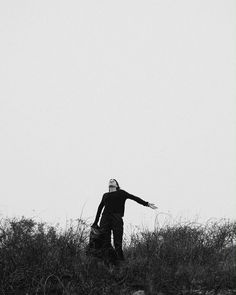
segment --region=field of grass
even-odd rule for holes
[[[235,250],[236,234],[236,222],[224,220],[202,224],[188,222],[156,228],[155,231],[142,230],[131,235],[124,247],[124,251],[126,259],[125,263],[119,267],[107,267],[97,258],[86,257],[85,248],[88,242],[89,226],[84,220],[79,219],[71,223],[65,231],[56,226],[50,226],[44,223],[37,222],[33,219],[23,217],[19,219],[2,219],[0,223],[0,294],[35,294],[108,295],[128,295],[137,290],[144,290],[146,295],[165,294],[235,294],[236,284],[236,254]]]

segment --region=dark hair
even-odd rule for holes
[[[117,189],[115,190],[120,190],[120,187],[118,181],[116,179],[112,179],[116,182],[117,186]]]

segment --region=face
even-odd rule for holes
[[[117,188],[117,184],[115,180],[114,179],[110,179],[109,184],[109,188]]]

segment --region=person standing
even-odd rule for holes
[[[109,192],[104,194],[100,203],[98,207],[97,212],[94,223],[92,225],[93,228],[97,228],[100,217],[102,210],[103,210],[102,216],[100,222],[100,230],[103,235],[104,239],[104,247],[111,245],[111,232],[113,232],[114,245],[118,260],[124,260],[123,249],[122,251],[123,229],[123,219],[125,208],[125,200],[129,199],[133,200],[142,205],[154,209],[158,209],[154,204],[147,202],[142,199],[127,192],[121,189],[116,179],[110,179],[109,184]]]

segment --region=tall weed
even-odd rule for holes
[[[231,290],[236,289],[235,257],[236,223],[231,221],[224,220],[202,224],[190,222],[178,223],[157,228],[153,231],[143,229],[131,234],[124,248],[126,262],[120,267],[108,267],[99,259],[85,256],[85,249],[88,242],[89,226],[83,219],[71,221],[63,231],[59,226],[50,226],[45,223],[37,222],[33,219],[22,217],[23,218],[2,219],[0,223],[0,294],[80,294],[84,295],[119,294],[128,295],[134,290],[143,289],[148,294],[152,295],[161,292],[165,294],[197,294],[223,290]]]

